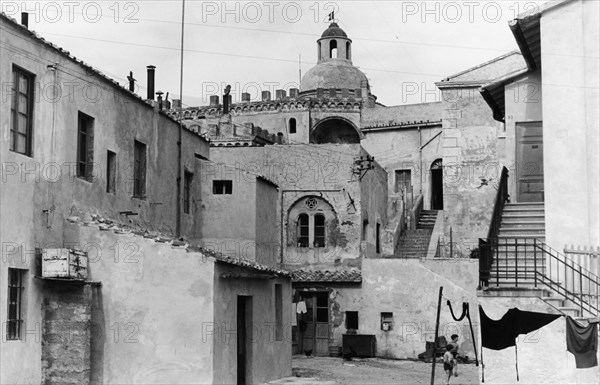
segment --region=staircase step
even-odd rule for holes
[[[522,220],[516,221],[508,221],[503,220],[501,224],[500,230],[505,229],[521,229],[526,230],[533,229],[537,230],[540,229],[545,230],[545,223],[542,221],[520,221]]]

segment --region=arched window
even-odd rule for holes
[[[291,134],[295,134],[296,132],[296,119],[294,118],[290,118],[289,123],[289,133]]]
[[[337,58],[337,41],[335,40],[331,40],[330,43],[330,58]]]
[[[325,247],[325,218],[323,214],[316,214],[314,217],[314,247]]]
[[[320,61],[322,58],[322,53],[321,42],[318,42],[318,60]]]
[[[300,214],[298,217],[298,233],[297,237],[298,247],[309,247],[309,216],[306,214]]]
[[[351,47],[350,42],[346,42],[346,58],[347,60],[351,60],[351,51],[350,53]]]

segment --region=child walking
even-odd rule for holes
[[[443,356],[443,361],[444,369],[447,375],[446,385],[448,385],[451,377],[452,375],[454,364],[454,358],[451,352],[453,348],[453,345],[449,344],[446,347],[446,351]]]
[[[457,369],[457,362],[458,350],[459,346],[458,341],[459,336],[457,334],[453,334],[452,336],[451,334],[451,341],[449,345],[452,345],[453,349],[452,348],[451,353],[453,356],[453,368],[454,376],[458,376]]]

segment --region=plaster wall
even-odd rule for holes
[[[214,321],[214,262],[200,253],[191,252],[137,236],[116,234],[111,231],[100,231],[96,228],[67,223],[65,227],[65,243],[88,249],[90,280],[102,282],[102,286],[94,294],[92,309],[92,319],[93,329],[90,360],[92,364],[91,384],[165,384],[213,383],[213,340],[207,333],[208,328]]]
[[[541,73],[539,70],[533,73],[529,73],[522,78],[512,83],[505,86],[505,113],[506,115],[504,128],[499,129],[498,142],[498,147],[502,157],[502,163],[509,171],[508,187],[511,198],[511,202],[517,202],[518,197],[516,184],[517,179],[516,156],[517,147],[516,140],[516,124],[526,122],[543,122],[542,107],[542,88]],[[547,130],[543,127],[544,145],[548,142],[545,137]],[[545,191],[552,187],[545,181]],[[547,173],[553,173],[552,168],[544,172]],[[544,152],[549,149],[544,148]],[[543,165],[538,165],[538,167],[543,167]]]
[[[374,169],[367,171],[360,182],[361,186],[361,211],[362,223],[354,224],[365,233],[361,235],[362,246],[362,251],[361,255],[367,258],[381,256],[384,251],[383,249],[385,233],[385,229],[388,223],[388,173],[377,163],[373,163]],[[365,158],[370,154],[365,150],[361,148],[361,155]],[[377,236],[379,237],[380,248],[379,252],[376,251]],[[380,233],[377,235],[377,223],[380,225]],[[367,223],[365,227],[365,220]]]
[[[430,103],[424,103],[393,106],[378,106],[371,108],[366,108],[362,110],[361,119],[361,127],[379,126],[383,126],[391,124],[395,124],[425,121],[440,121],[442,114],[442,102],[432,102]],[[429,95],[434,96],[436,100],[438,91],[439,90],[435,89],[421,96],[425,98]]]
[[[239,268],[217,263],[215,267],[214,285],[215,289],[214,302],[214,344],[213,348],[214,360],[214,377],[213,384],[237,384],[237,296],[251,296],[252,318],[246,331],[251,334],[251,352],[249,360],[251,364],[251,376],[253,384],[262,383],[276,379],[291,376],[291,313],[290,309],[291,291],[291,280],[287,278],[265,279],[238,279],[222,278],[221,274],[229,272],[252,272]],[[283,337],[278,341],[275,334],[276,321],[275,313],[275,284],[282,285],[282,313]]]
[[[97,213],[118,222],[171,233],[175,231],[178,124],[129,93],[33,37],[22,27],[1,17],[0,23],[0,78],[5,85],[13,84],[13,65],[34,74],[32,157],[10,151],[11,91],[8,87],[0,105],[0,154],[2,162],[2,179],[0,185],[0,235],[3,247],[0,263],[0,279],[5,283],[9,267],[27,269],[23,299],[24,340],[2,343],[0,358],[0,383],[41,383],[41,287],[35,278],[34,251],[36,247],[63,247],[63,217],[82,213]],[[94,161],[92,182],[76,177],[78,110],[94,118]],[[134,138],[147,144],[146,199],[132,198],[132,190]],[[208,156],[208,144],[195,134],[183,131],[183,163],[192,168],[195,153]],[[108,150],[116,152],[116,193],[107,193],[106,168]],[[184,223],[183,233],[199,235],[199,224],[190,219]],[[0,304],[6,304],[7,289],[4,283],[0,288]],[[0,320],[6,320],[6,306],[0,306]],[[120,215],[122,211],[133,211],[137,216]],[[57,62],[57,70],[53,71],[46,66]],[[2,337],[5,341],[5,328],[1,328]]]
[[[283,252],[283,262],[297,267],[310,264],[314,266],[324,265],[329,266],[335,263],[359,266],[362,202],[361,185],[356,175],[352,174],[353,162],[362,154],[360,144],[324,144],[320,145],[278,145],[250,148],[213,148],[210,153],[215,162],[226,162],[242,170],[248,170],[265,176],[277,183],[280,189],[279,199],[282,203],[278,212],[278,232],[284,246],[291,243],[286,234],[288,233],[287,214],[291,206],[303,197],[315,195],[323,198],[333,207],[339,224],[336,235],[336,246],[328,248],[299,248],[295,246],[285,246]]]
[[[372,334],[376,336],[377,356],[391,358],[417,358],[418,354],[425,352],[425,342],[434,340],[439,288],[443,286],[443,297],[440,318],[439,335],[444,335],[449,342],[451,334],[458,334],[462,352],[473,359],[474,353],[472,340],[467,318],[460,322],[453,321],[445,299],[451,299],[455,313],[460,313],[463,301],[469,302],[473,324],[475,328],[478,320],[476,290],[478,275],[478,264],[469,260],[433,260],[423,264],[419,260],[397,259],[364,259],[362,267],[363,281],[360,288],[333,289],[330,295],[333,325],[332,336],[333,342],[341,346],[342,336],[346,331],[345,324],[345,311],[359,311],[359,323],[358,334]],[[381,312],[393,312],[393,330],[383,331],[381,327]],[[414,282],[414,277],[419,277],[418,290],[409,282]]]
[[[278,201],[278,189],[273,185],[257,177],[256,182],[256,201],[255,205],[256,217],[256,262],[273,267],[279,263],[279,235],[277,231],[278,219],[277,215]]]
[[[424,209],[431,209],[431,176],[430,169],[433,162],[442,157],[441,135],[437,135],[443,130],[439,127],[423,128],[420,133],[416,128],[412,128],[365,132],[366,138],[360,143],[388,173],[388,191],[396,193],[395,171],[402,170],[411,170],[411,182],[413,189],[412,199],[416,202],[416,197],[421,194],[424,196]],[[424,146],[423,151],[419,154],[421,146]],[[407,200],[410,206],[410,195]]]
[[[520,383],[537,384],[597,384],[600,380],[598,368],[576,369],[574,356],[566,350],[566,321],[564,317],[560,317],[551,323],[535,331],[517,338],[518,363]],[[499,351],[483,348],[483,358],[485,366],[485,383],[494,384],[513,384],[517,382],[515,367],[515,348],[507,348]],[[487,316],[497,321],[511,308],[516,307],[521,310],[556,314],[556,310],[537,297],[479,297],[479,301]]]
[[[494,121],[487,105],[479,93],[473,93],[472,89],[450,88],[443,88],[442,93],[444,100],[442,145],[443,151],[443,166],[444,232],[447,238],[452,227],[454,256],[468,256],[471,249],[477,247],[478,238],[487,236],[501,173],[502,165],[499,160],[498,133],[501,126]]]
[[[599,135],[600,115],[599,78],[600,34],[596,16],[599,12],[599,3],[594,1],[574,1],[544,13],[540,22],[542,62],[544,133],[544,156],[546,195],[546,241],[552,247],[560,251],[567,244],[575,244],[596,246],[600,244],[600,167],[599,154],[600,142]]]

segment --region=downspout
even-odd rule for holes
[[[420,174],[420,186],[419,195],[422,195],[423,175],[422,152],[423,148],[422,146],[421,125],[417,126],[417,127],[419,138],[419,162],[420,168],[419,166]]]
[[[182,217],[181,212],[181,196],[182,190],[181,186],[182,178],[182,147],[183,117],[183,77],[184,55],[184,31],[185,9],[185,0],[183,0],[182,5],[181,39],[180,69],[180,102],[181,104],[179,116],[179,125],[177,147],[178,145],[178,160],[177,183],[177,203],[176,208],[177,212],[176,219],[176,233],[177,237],[181,237],[181,221]]]

